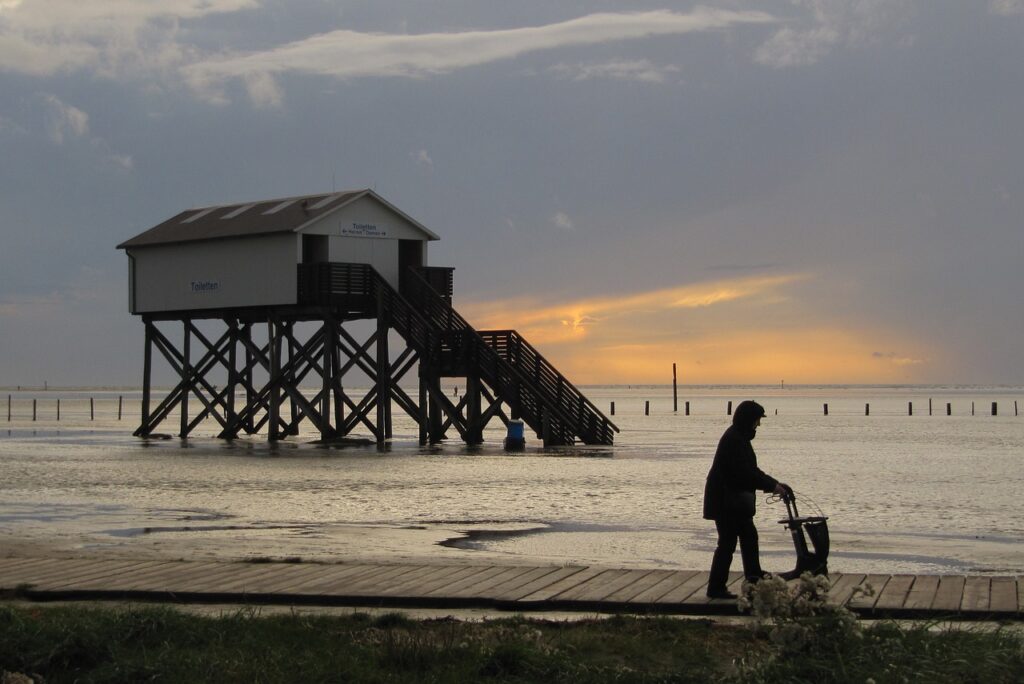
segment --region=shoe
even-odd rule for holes
[[[755,584],[762,580],[769,580],[774,576],[768,572],[762,572],[758,575],[754,575],[745,577],[745,582],[749,584]]]
[[[723,588],[722,589],[708,590],[706,595],[710,599],[722,599],[729,600],[736,599],[737,595]]]

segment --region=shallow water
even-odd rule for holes
[[[1024,481],[1024,419],[1014,414],[1014,402],[1024,398],[1023,388],[946,387],[680,388],[678,412],[674,412],[670,387],[597,387],[583,391],[605,413],[616,403],[615,423],[621,428],[614,447],[578,447],[544,450],[530,432],[526,451],[512,455],[501,450],[503,427],[494,420],[482,448],[466,448],[456,437],[438,447],[419,448],[415,425],[395,407],[395,439],[386,447],[324,447],[311,444],[314,433],[273,445],[257,437],[225,442],[214,437],[216,424],[207,421],[191,439],[141,440],[130,436],[138,421],[138,392],[11,392],[12,420],[0,426],[0,542],[6,550],[43,548],[58,552],[203,558],[294,557],[329,559],[468,560],[515,563],[569,563],[699,569],[709,565],[714,526],[700,517],[703,481],[718,438],[728,424],[727,403],[754,397],[769,410],[755,441],[761,468],[796,488],[804,513],[825,512],[832,535],[831,569],[850,572],[1024,573],[1024,522],[1019,497]],[[783,571],[793,564],[793,544],[777,520],[785,513],[781,503],[760,502],[758,516],[764,567]],[[178,424],[174,415],[159,430],[174,433]],[[122,421],[117,420],[118,396],[124,396]],[[54,413],[61,399],[61,421]]]

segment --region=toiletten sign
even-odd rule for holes
[[[383,238],[387,237],[387,230],[379,227],[375,224],[369,223],[351,222],[351,223],[341,223],[341,236],[377,238]]]
[[[189,284],[189,290],[194,294],[207,294],[219,291],[220,289],[220,285],[219,281],[203,280],[192,280]]]

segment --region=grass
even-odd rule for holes
[[[0,669],[47,682],[529,682],[708,682],[712,681],[815,682],[1018,682],[1024,680],[1024,642],[1018,632],[938,629],[881,623],[859,631],[859,636],[814,643],[813,649],[800,652],[778,648],[763,629],[697,620],[627,617],[562,622],[515,618],[468,622],[451,619],[413,620],[400,614],[331,616],[302,613],[262,616],[257,609],[245,609],[215,617],[197,615],[169,607],[142,606],[126,608],[0,605]]]

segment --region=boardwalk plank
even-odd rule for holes
[[[675,571],[660,569],[658,570],[652,570],[640,577],[635,578],[632,582],[608,595],[603,600],[616,603],[626,602],[638,595],[654,587],[667,578],[672,576]]]
[[[109,576],[82,583],[77,583],[68,589],[91,591],[110,592],[135,591],[149,591],[154,577],[167,576],[168,570],[175,569],[179,571],[182,583],[187,586],[191,584],[185,577],[193,573],[193,577],[203,577],[202,569],[191,566],[174,568],[176,561],[166,562],[157,562],[150,566],[141,565],[114,576]],[[216,564],[212,563],[206,566],[212,573],[222,570]]]
[[[606,602],[610,602],[610,597],[622,591],[626,591],[630,595],[636,592],[635,585],[641,580],[649,575],[653,571],[648,569],[634,569],[632,570],[626,570],[622,576],[607,583],[599,595],[595,595],[595,600]]]
[[[437,572],[438,565],[425,565],[408,564],[347,577],[344,580],[344,593],[351,595],[369,595],[387,588],[396,586],[400,582],[406,582],[415,577],[423,577]]]
[[[986,577],[967,577],[964,587],[960,608],[961,612],[983,612],[989,610],[990,600],[990,578]]]
[[[842,574],[833,574],[831,577],[832,582],[828,596],[828,601],[836,605],[846,605],[851,598],[856,588],[863,582],[865,575],[858,573],[844,573]]]
[[[290,582],[269,586],[264,590],[268,593],[282,595],[316,596],[321,594],[340,595],[349,595],[349,588],[359,581],[368,577],[377,575],[386,570],[390,566],[379,564],[358,564],[350,566],[320,566],[316,572],[304,574],[300,576],[296,573]]]
[[[289,576],[278,581],[266,580],[259,584],[259,593],[266,595],[295,596],[314,596],[325,592],[335,594],[344,594],[349,582],[366,575],[381,571],[387,566],[360,564],[341,565],[318,564],[292,570]]]
[[[218,593],[218,586],[232,580],[239,572],[238,563],[208,561],[182,564],[175,574],[174,567],[157,568],[155,573],[148,573],[141,577],[125,577],[120,582],[125,589],[144,590],[149,587],[165,586],[167,591],[176,591],[184,593]],[[145,585],[139,583],[145,581]]]
[[[676,604],[686,602],[691,596],[698,595],[703,599],[707,599],[704,595],[708,579],[708,571],[702,571],[695,573],[663,595],[654,601],[655,604]]]
[[[966,579],[964,576],[940,576],[938,588],[931,606],[931,611],[951,612],[955,612],[959,611]]]
[[[220,593],[220,585],[236,582],[238,578],[251,574],[258,567],[247,564],[211,561],[182,564],[171,564],[157,568],[138,578],[138,582],[134,588],[137,591],[168,592],[188,592],[198,585],[205,587],[204,593]]]
[[[72,577],[77,573],[85,573],[94,572],[98,569],[105,570],[109,567],[104,561],[93,559],[78,559],[72,560],[58,559],[44,565],[34,566],[22,575],[21,583],[26,583],[37,585],[51,581],[55,578]],[[133,561],[126,564],[133,564],[139,561]]]
[[[426,592],[425,597],[432,597],[445,598],[450,597],[460,590],[469,587],[475,587],[478,582],[487,580],[487,578],[495,574],[496,570],[496,566],[477,566],[476,571],[459,577],[447,578],[442,582]]]
[[[558,601],[599,601],[609,594],[617,590],[635,578],[633,573],[643,571],[615,570],[606,570],[606,571],[554,597]]]
[[[126,566],[97,566],[86,574],[71,574],[61,577],[55,575],[49,579],[40,581],[36,588],[39,591],[97,591],[118,590],[122,588],[130,577],[166,565],[168,561],[151,560],[142,561]]]
[[[190,593],[213,594],[220,594],[227,593],[225,589],[232,586],[238,582],[239,576],[238,568],[231,566],[235,563],[224,563],[225,567],[204,569],[191,586]],[[310,576],[317,572],[319,568],[314,565],[283,563],[275,566],[275,571],[265,582],[285,587],[290,587],[295,584],[300,576]]]
[[[915,577],[912,575],[901,575],[893,575],[886,584],[883,590],[880,592],[874,605],[874,610],[896,610],[901,609],[913,584]]]
[[[499,601],[515,601],[572,574],[582,571],[583,567],[551,567],[539,568],[525,576],[517,578],[504,585],[489,590],[482,596]]]
[[[229,594],[236,593],[258,593],[252,588],[262,580],[269,578],[276,578],[289,571],[285,564],[247,564],[240,568],[234,573],[223,576],[223,581],[214,585],[217,593]],[[182,583],[180,575],[171,574],[166,577],[156,577],[150,581],[155,590],[169,591],[175,589],[180,590]]]
[[[516,600],[523,603],[548,601],[553,597],[605,571],[605,568],[589,567],[583,567],[574,572],[566,573],[562,578]]]
[[[925,611],[930,609],[937,593],[939,585],[939,577],[923,575],[916,577],[904,603],[904,608],[908,610],[916,610]]]
[[[58,562],[63,559],[41,558],[7,558],[0,561],[0,587],[6,588],[10,588],[14,585],[23,583],[22,578],[34,569],[48,567],[52,563]]]
[[[650,587],[626,601],[631,604],[640,603],[653,603],[694,576],[698,574],[698,571],[672,571],[667,576]]]
[[[994,577],[991,579],[990,602],[990,610],[995,613],[1015,613],[1018,609],[1018,591],[1016,578],[1012,577]]]
[[[508,575],[508,568],[501,566],[481,567],[479,572],[443,585],[429,592],[427,596],[440,596],[453,598],[479,590],[481,585],[489,585],[495,577]]]
[[[15,585],[20,584],[36,585],[40,582],[49,580],[55,577],[59,578],[68,574],[94,572],[98,568],[106,568],[104,561],[79,559],[45,559],[41,562],[25,565],[10,570],[5,577],[5,584]]]
[[[865,577],[860,586],[866,589],[869,587],[874,591],[873,595],[861,594],[851,598],[847,605],[852,609],[861,610],[869,610],[873,609],[876,602],[889,580],[890,575],[868,574]]]
[[[474,585],[457,591],[454,596],[461,598],[467,598],[487,596],[497,591],[520,585],[541,575],[535,574],[542,570],[552,572],[555,568],[532,568],[528,566],[518,566],[510,568],[506,568],[504,572],[492,576],[478,582]]]
[[[481,572],[481,566],[443,566],[444,570],[425,577],[412,578],[406,582],[399,581],[394,585],[383,590],[381,594],[387,596],[422,597],[429,595],[434,590]]]

